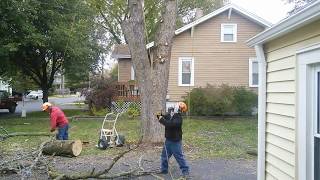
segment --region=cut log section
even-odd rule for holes
[[[79,156],[82,150],[82,142],[79,140],[54,140],[56,141],[52,141],[45,144],[42,153],[43,151],[43,154],[49,155],[68,156],[72,156],[74,157]]]

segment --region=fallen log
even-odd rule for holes
[[[79,140],[54,140],[56,141],[51,141],[46,143],[43,148],[42,153],[48,155],[52,155],[65,156],[69,156],[74,157],[79,156],[82,150],[82,142]]]

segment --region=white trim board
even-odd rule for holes
[[[297,51],[297,66],[298,74],[297,87],[298,91],[297,92],[297,109],[298,113],[297,132],[297,151],[298,155],[297,170],[298,179],[307,179],[308,172],[307,161],[308,154],[307,151],[307,138],[308,133],[307,126],[308,112],[309,106],[307,101],[310,94],[308,87],[309,85],[309,79],[308,81],[309,74],[308,74],[311,70],[313,64],[320,63],[320,45],[316,45],[313,47],[304,48],[301,50]]]
[[[223,42],[232,43],[237,42],[237,24],[233,23],[223,23],[221,24],[220,35],[220,41]],[[233,41],[226,41],[224,38],[225,30],[225,26],[231,26],[233,27],[232,31],[233,29]]]
[[[192,57],[179,57],[179,62],[178,66],[179,64],[178,71],[178,86],[194,86],[194,58]],[[191,61],[191,75],[190,84],[182,84],[182,61]]]

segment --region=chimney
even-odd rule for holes
[[[196,8],[195,11],[195,18],[196,20],[202,17],[203,15],[203,10],[199,8]]]

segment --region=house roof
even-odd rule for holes
[[[253,37],[247,41],[247,44],[251,47],[255,45],[262,44],[263,44],[277,38],[289,33],[307,24],[309,24],[319,19],[320,19],[320,0],[317,0],[309,5],[309,6],[297,13],[291,16],[290,16],[271,27]]]
[[[111,57],[118,59],[132,58],[131,57],[129,48],[127,44],[118,44],[116,45],[115,45],[111,55]]]
[[[269,27],[272,25],[271,23],[256,15],[247,11],[244,9],[236,5],[231,3],[216,10],[198,19],[193,22],[186,25],[180,28],[175,31],[175,35],[177,35],[193,27],[210,19],[228,10],[233,10],[239,13],[244,16],[260,25],[265,27]]]

